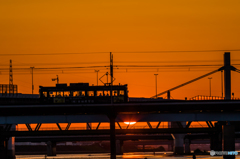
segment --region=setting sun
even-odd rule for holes
[[[124,124],[131,125],[136,124],[136,122],[124,122]]]

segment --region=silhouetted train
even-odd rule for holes
[[[47,87],[39,86],[40,102],[43,103],[75,103],[84,104],[105,103],[111,103],[111,99],[112,99],[113,103],[121,103],[128,102],[128,90],[127,85],[115,85],[109,86],[111,85],[97,86],[89,86],[89,83],[70,83],[70,86],[67,86],[67,84],[56,84],[56,87]],[[112,98],[111,98],[110,93],[112,89]]]

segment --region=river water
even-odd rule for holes
[[[16,155],[16,159],[110,159],[110,154],[108,153],[101,153],[99,154],[59,154],[56,156],[35,155]],[[188,155],[184,156],[173,156],[170,154],[165,154],[156,152],[155,154],[150,152],[151,153],[141,153],[137,152],[139,153],[124,153],[124,155],[117,155],[117,159],[146,159],[144,158],[151,159],[160,159],[158,158],[165,159],[192,159],[192,156]],[[196,159],[221,159],[224,157],[220,156],[213,156],[213,157],[209,155],[196,155]],[[240,159],[240,155],[239,155],[235,157]]]

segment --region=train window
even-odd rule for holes
[[[110,92],[111,91],[105,90],[103,95],[106,96],[110,96]]]
[[[43,97],[47,97],[47,92],[43,92]]]
[[[57,93],[56,95],[56,92],[51,92],[52,96],[51,94],[51,97],[56,97]]]
[[[73,91],[72,93],[74,97],[79,96],[79,92],[77,91]]]
[[[73,91],[70,91],[69,97],[72,97],[73,95]]]
[[[119,96],[124,96],[124,90],[120,90],[119,92]]]
[[[87,92],[88,96],[94,96],[94,91],[89,91]]]
[[[57,97],[63,97],[64,96],[63,91],[58,91],[57,93]]]
[[[103,96],[103,91],[97,91],[97,96]]]
[[[79,91],[79,96],[85,96],[85,91]]]
[[[117,90],[113,90],[112,93],[113,96],[117,96]]]
[[[64,91],[64,95],[65,97],[69,97],[70,95],[70,91]]]

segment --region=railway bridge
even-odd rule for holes
[[[116,146],[116,134],[120,135],[133,134],[173,134],[174,138],[174,149],[175,153],[183,153],[184,149],[183,144],[188,142],[184,140],[184,134],[189,133],[208,133],[212,135],[211,139],[212,143],[211,147],[215,150],[233,151],[235,142],[235,132],[240,130],[236,121],[240,121],[240,101],[236,100],[226,100],[222,101],[169,101],[154,103],[135,103],[113,104],[81,105],[83,104],[61,105],[2,105],[0,108],[0,124],[2,124],[1,137],[1,156],[3,156],[7,151],[4,143],[7,143],[7,140],[14,136],[52,136],[75,135],[110,135],[111,151],[112,155],[116,156],[117,148],[122,146],[120,145]],[[48,131],[39,131],[41,123],[83,123],[103,122],[110,122],[110,130],[101,130],[97,129],[83,130],[67,130],[62,128],[58,130]],[[171,127],[167,128],[132,129],[126,129],[116,128],[118,122],[124,122],[124,121],[147,122],[160,122],[167,121],[172,123]],[[32,123],[38,123],[34,130],[22,131],[11,130],[12,125],[19,124],[30,124]],[[189,128],[192,121],[205,121],[209,124],[209,128]],[[214,124],[210,121],[218,121],[218,123]],[[7,147],[11,153],[11,146]],[[219,147],[223,142],[223,148]],[[188,151],[185,146],[185,152]],[[53,153],[48,155],[54,155],[54,151]],[[222,133],[222,140],[220,137]]]

